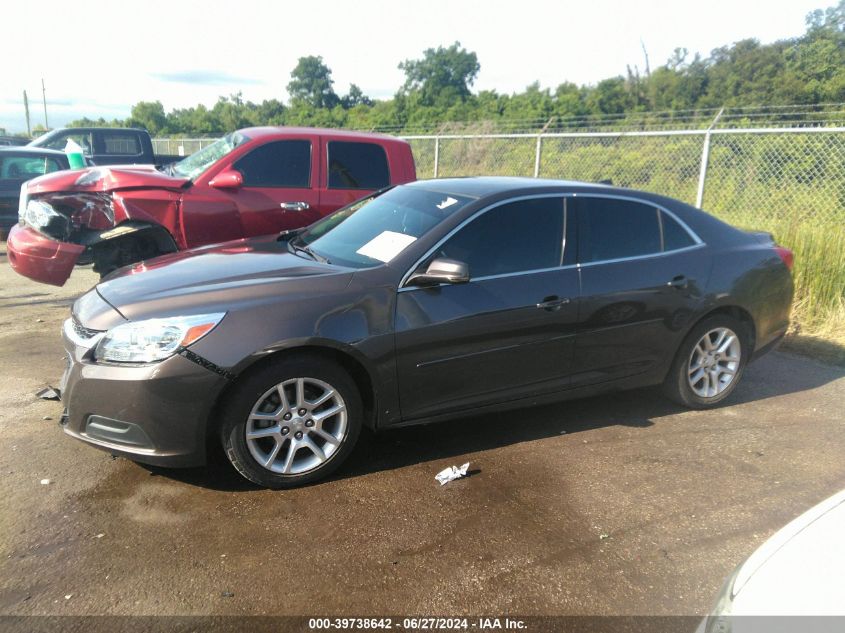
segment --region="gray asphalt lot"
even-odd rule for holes
[[[845,371],[778,351],[749,366],[742,385],[724,407],[708,412],[685,411],[649,389],[363,437],[350,462],[334,479],[301,489],[276,492],[252,488],[221,462],[207,469],[166,470],[144,467],[66,438],[57,424],[62,405],[34,397],[39,387],[58,382],[63,366],[59,329],[73,299],[96,282],[92,272],[79,269],[63,289],[36,284],[14,274],[0,248],[0,559],[0,615],[33,614],[337,614],[702,614],[708,609],[725,576],[779,527],[845,485]],[[433,476],[443,467],[470,461],[473,475],[440,488]]]

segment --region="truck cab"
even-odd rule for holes
[[[83,150],[84,155],[93,165],[153,164],[157,162],[150,135],[146,130],[131,128],[57,128],[30,142],[29,146],[63,151],[68,141],[73,139]]]
[[[409,143],[389,136],[328,129],[280,127],[257,127],[235,131],[182,160],[159,169],[149,166],[99,167],[47,175],[30,181],[21,192],[20,220],[8,236],[9,263],[18,273],[45,284],[64,285],[76,263],[94,263],[94,270],[104,275],[120,267],[179,250],[304,227],[348,204],[386,186],[411,182],[417,177]]]

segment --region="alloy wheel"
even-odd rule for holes
[[[347,434],[347,407],[339,391],[327,382],[314,378],[300,377],[283,381],[265,392],[257,401],[250,412],[245,428],[245,437],[248,450],[257,463],[267,470],[284,475],[300,475],[322,466],[339,450]]]
[[[702,398],[712,398],[724,392],[735,380],[740,367],[741,357],[741,346],[739,338],[735,332],[725,327],[717,327],[704,334],[692,349],[687,368],[687,373],[689,385],[695,394]]]

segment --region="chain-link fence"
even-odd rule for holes
[[[152,139],[154,153],[158,155],[187,156],[201,149],[214,142],[218,138],[195,138],[191,139],[185,138],[161,138],[159,139]]]
[[[836,225],[838,229],[845,225],[845,128],[750,129],[688,130],[611,133],[558,133],[544,134],[421,136],[405,137],[412,145],[419,178],[480,175],[532,176],[597,182],[602,181],[670,196],[703,208],[715,214],[743,224],[749,221],[784,220],[807,221]]]
[[[574,132],[535,134],[483,134],[404,136],[411,145],[419,178],[483,175],[529,176],[598,182],[607,180],[616,185],[658,193],[689,202],[737,224],[765,227],[770,221],[808,221],[845,227],[845,127],[788,128],[738,128],[612,132]],[[153,139],[156,154],[188,155],[215,141],[209,138],[181,139]]]

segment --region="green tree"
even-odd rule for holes
[[[132,127],[141,127],[146,129],[151,135],[156,136],[166,131],[167,125],[167,118],[161,101],[149,102],[140,101],[132,107],[130,118],[126,122],[127,126]]]
[[[402,61],[397,67],[405,72],[406,80],[402,90],[405,94],[417,96],[419,104],[423,106],[448,106],[458,101],[466,101],[471,97],[470,87],[474,82],[480,68],[476,53],[465,50],[457,41],[447,48],[440,46],[436,49],[430,48],[424,51],[422,59]]]
[[[628,110],[631,104],[627,90],[625,80],[620,76],[601,80],[595,88],[589,91],[587,98],[587,103],[592,113],[603,114],[616,114],[623,113]]]
[[[175,110],[168,115],[168,126],[172,133],[196,135],[215,134],[223,132],[223,128],[219,121],[211,111],[204,104],[200,104],[195,107]]]
[[[349,92],[341,100],[341,104],[344,109],[350,109],[360,105],[371,106],[373,102],[369,97],[365,95],[357,85],[353,83],[350,85]]]
[[[316,108],[334,108],[340,101],[333,89],[333,81],[331,77],[331,71],[320,56],[307,56],[299,58],[297,65],[291,73],[291,81],[286,86],[292,102],[302,102]]]
[[[211,112],[212,116],[218,121],[223,131],[228,133],[247,126],[251,124],[247,113],[248,109],[242,98],[242,93],[239,92],[228,97],[220,97]]]

